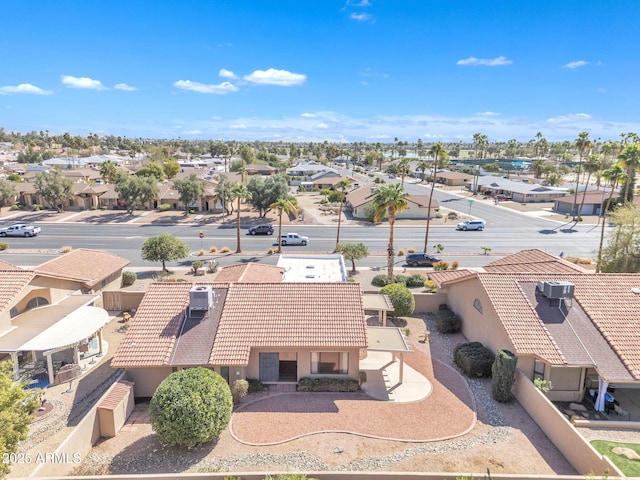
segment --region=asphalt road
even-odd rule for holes
[[[3,238],[14,253],[0,252],[0,259],[22,266],[35,266],[55,256],[63,246],[106,250],[131,260],[131,268],[157,268],[157,264],[140,259],[141,244],[147,239],[160,233],[171,233],[186,242],[191,251],[196,252],[205,249],[204,259],[217,258],[222,266],[241,261],[258,261],[273,264],[277,261],[277,255],[266,255],[267,251],[274,246],[275,236],[249,236],[244,229],[241,240],[243,255],[216,255],[207,253],[211,246],[228,247],[235,253],[236,235],[235,224],[204,226],[198,224],[184,225],[106,224],[102,225],[70,223],[40,223],[44,233],[34,238]],[[455,224],[431,227],[428,245],[439,244],[445,246],[441,256],[446,261],[458,260],[461,267],[479,267],[506,254],[530,248],[540,248],[550,253],[595,258],[599,242],[600,226],[564,224],[530,216],[478,200],[469,205],[468,200],[437,189],[433,196],[446,207],[468,214],[484,219],[487,223],[485,231],[455,231]],[[369,258],[358,262],[358,266],[379,267],[386,265],[385,255],[389,232],[388,224],[366,226],[342,226],[340,242],[362,242],[368,246],[371,254]],[[324,225],[305,226],[297,225],[294,231],[311,239],[307,247],[293,246],[283,247],[283,253],[331,253],[335,245],[336,227]],[[412,248],[421,251],[424,244],[425,226],[399,226],[395,228],[395,248]],[[406,190],[413,193],[429,192],[429,186],[405,183]],[[189,266],[195,258],[191,257],[168,265]],[[491,247],[490,255],[484,255],[481,247]],[[199,230],[204,230],[205,239],[198,239]],[[400,257],[398,264],[404,264]]]

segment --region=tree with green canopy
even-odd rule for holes
[[[5,179],[0,179],[0,212],[3,207],[13,205],[14,202],[17,195],[17,191],[15,186],[15,182]]]
[[[366,258],[369,254],[368,247],[362,243],[344,243],[336,245],[336,252],[340,253],[345,259],[351,261],[352,265],[351,273],[354,274],[356,273],[356,266],[355,261]]]
[[[36,194],[40,196],[48,203],[51,208],[55,208],[60,213],[64,211],[64,203],[73,197],[72,187],[73,182],[64,176],[59,169],[54,169],[49,172],[41,172],[37,174],[35,180]]]
[[[249,181],[247,187],[251,195],[250,203],[258,210],[260,217],[265,217],[268,212],[272,209],[272,205],[280,199],[284,199],[288,198],[289,191],[289,187],[284,176],[280,175],[274,175],[269,177],[253,176]]]
[[[188,215],[190,210],[197,201],[201,199],[205,191],[205,186],[203,181],[194,174],[192,174],[182,179],[174,180],[174,189],[180,194],[180,198],[185,206],[185,215]]]
[[[154,262],[158,261],[162,262],[162,271],[167,273],[166,264],[167,261],[179,260],[188,256],[190,252],[185,242],[172,234],[164,233],[150,238],[144,242],[141,248],[141,259]]]
[[[41,391],[37,389],[25,389],[24,383],[14,378],[13,363],[8,361],[2,361],[0,365],[0,454],[3,460],[9,455],[17,452],[18,443],[26,439],[28,434],[29,426],[32,420],[32,414],[40,404],[40,397]],[[10,471],[10,462],[2,461],[0,465],[0,478],[4,478]]]

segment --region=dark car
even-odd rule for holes
[[[272,226],[267,224],[262,224],[264,225],[257,225],[249,228],[248,234],[252,235],[256,235],[260,234],[265,235],[271,235],[275,232]]]
[[[413,253],[406,256],[406,261],[409,266],[423,266],[432,267],[434,263],[441,261],[441,259],[437,257],[428,254],[422,253]]]

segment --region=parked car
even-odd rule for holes
[[[456,229],[465,231],[470,230],[475,230],[482,231],[484,228],[485,222],[481,220],[468,220],[457,224]]]
[[[508,201],[512,200],[512,197],[510,195],[504,194],[496,194],[494,197],[495,200],[500,201]]]
[[[441,260],[440,258],[424,253],[412,253],[407,255],[406,260],[407,264],[414,267],[419,266],[423,266],[432,267],[434,263],[440,262]]]
[[[275,232],[272,226],[267,224],[260,224],[262,225],[258,225],[250,227],[248,231],[248,234],[253,235],[271,235]]]
[[[33,237],[37,235],[41,232],[41,228],[32,225],[22,224],[14,224],[14,225],[0,229],[0,237],[14,236],[27,237]]]

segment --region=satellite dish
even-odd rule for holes
[[[640,288],[635,287],[631,289],[631,292],[637,295],[640,295]]]
[[[58,383],[69,382],[69,387],[66,393],[70,393],[74,391],[72,385],[73,380],[81,376],[82,374],[82,368],[77,364],[67,364],[59,370],[57,375]]]

